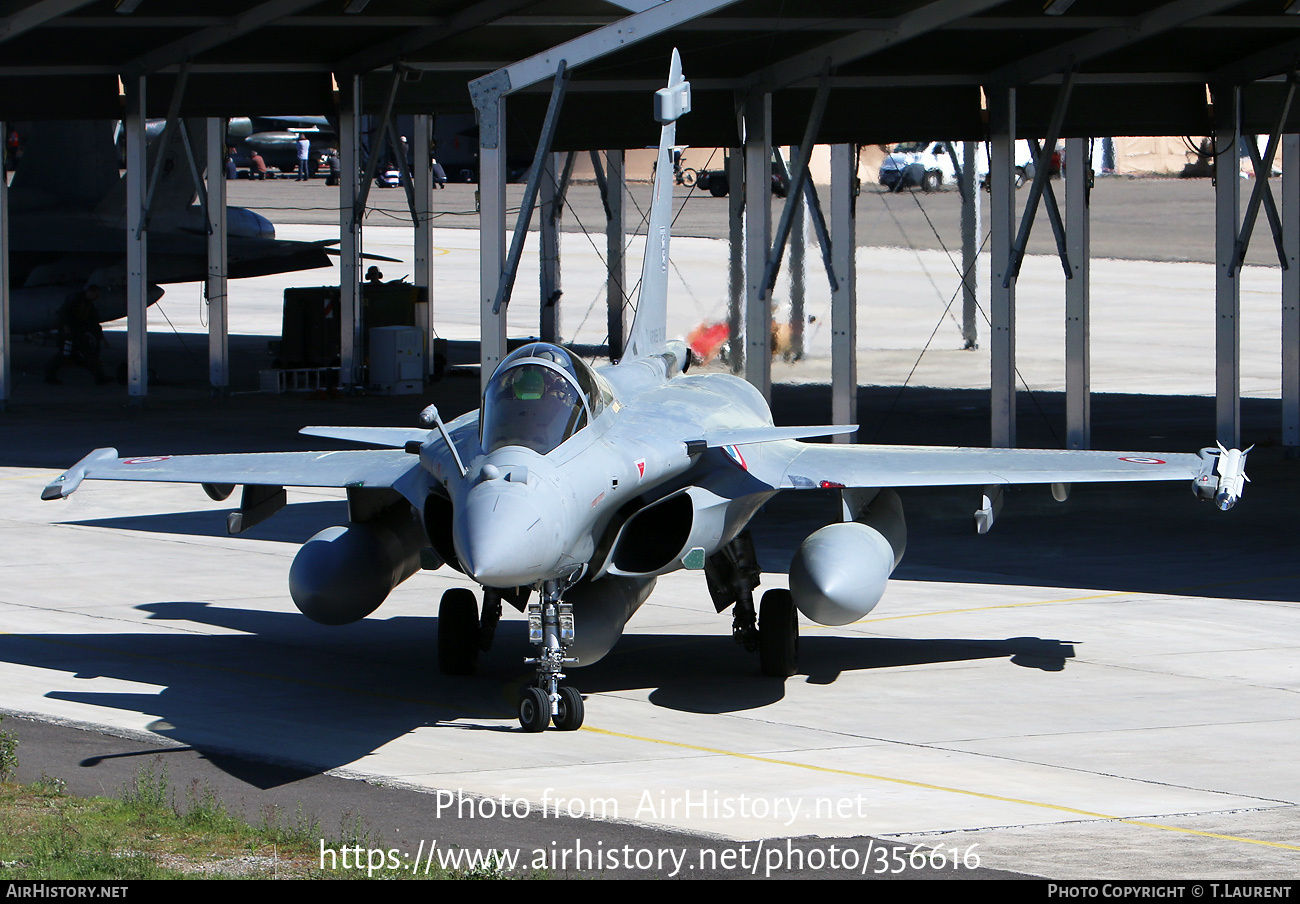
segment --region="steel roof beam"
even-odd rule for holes
[[[887,30],[893,27],[895,19],[865,17],[843,18],[809,17],[734,17],[712,16],[682,24],[681,30],[692,32],[786,32]],[[1140,23],[1137,16],[1073,16],[1062,18],[1039,16],[982,16],[958,19],[943,25],[940,31],[1061,31],[1135,27]],[[45,28],[69,29],[142,28],[202,28],[233,25],[234,17],[201,15],[58,16],[37,24]],[[359,16],[296,14],[280,25],[297,28],[443,28],[450,22],[447,16],[417,15]],[[1227,29],[1300,30],[1300,17],[1289,15],[1250,16],[1225,14],[1205,16],[1185,23],[1185,27],[1203,29]],[[598,28],[618,21],[620,17],[593,15],[520,15],[508,15],[483,23],[485,27],[571,27]],[[76,3],[85,6],[89,1]]]
[[[983,86],[988,77],[979,74],[938,73],[919,75],[831,76],[831,88],[847,89]],[[1078,73],[1075,85],[1113,85],[1206,84],[1215,73],[1204,71],[1179,71],[1175,72],[1108,72]],[[196,63],[189,67],[190,74],[290,74],[334,72],[336,68],[326,62],[282,63]],[[0,66],[0,77],[22,77],[116,75],[122,68],[114,63],[65,66]],[[569,93],[596,93],[653,91],[663,80],[641,79],[581,80],[570,81]],[[412,64],[407,68],[429,72],[465,73],[466,78],[510,65],[505,61],[469,61],[462,63],[438,64]],[[702,78],[692,80],[692,89],[697,93],[722,90],[733,91],[744,87],[740,79]],[[791,84],[786,88],[816,89],[818,78],[814,77]],[[157,69],[154,74],[171,74],[180,71],[180,63]],[[549,93],[549,86],[534,86],[517,93]],[[1037,81],[1043,84],[1059,84],[1059,73]],[[1283,66],[1276,71],[1284,71],[1289,67]],[[1294,52],[1300,55],[1299,46]]]
[[[93,15],[68,17],[62,16],[43,23],[41,27],[62,29],[145,28],[195,28],[230,24],[235,20],[228,16],[144,16],[136,15],[124,16],[119,14],[110,16],[97,16]]]
[[[10,40],[43,25],[52,20],[87,5],[91,0],[41,0],[0,20],[0,42]]]
[[[399,37],[382,42],[345,58],[337,64],[336,71],[363,73],[396,62],[409,54],[491,22],[524,7],[531,5],[536,0],[485,0],[447,18],[445,22],[420,28]]]
[[[1134,25],[1101,29],[994,70],[987,78],[989,85],[1023,85],[1126,47],[1238,4],[1240,0],[1173,0],[1139,17]]]
[[[771,92],[803,80],[815,77],[821,72],[825,60],[829,58],[833,69],[848,62],[852,62],[935,30],[951,22],[977,14],[998,5],[1003,0],[935,0],[893,20],[889,29],[858,32],[824,44],[751,73],[743,81],[760,92]]]
[[[667,0],[656,6],[603,27],[497,70],[470,83],[471,96],[485,91],[509,94],[553,77],[560,60],[566,60],[569,69],[575,69],[586,63],[733,4],[738,0]],[[821,71],[819,62],[814,74]]]
[[[1264,51],[1248,56],[1218,69],[1207,76],[1206,81],[1213,84],[1241,84],[1262,78],[1300,69],[1300,37]]]
[[[151,73],[169,65],[178,64],[199,54],[228,42],[314,4],[318,0],[269,0],[232,19],[231,23],[205,28],[185,38],[154,50],[128,63],[123,70],[129,73]]]

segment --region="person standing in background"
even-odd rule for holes
[[[298,172],[296,182],[308,181],[308,163],[310,151],[310,142],[304,134],[300,134],[296,144],[297,148]]]
[[[432,177],[432,182],[435,189],[445,189],[447,181],[447,177],[444,168],[440,165],[436,159],[436,140],[431,140],[429,146],[430,162]]]

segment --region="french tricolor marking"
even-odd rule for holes
[[[171,456],[150,456],[126,459],[122,459],[122,463],[127,465],[144,464],[160,462],[168,460]]]
[[[1124,456],[1117,460],[1139,464],[1144,464],[1161,465],[1166,463],[1164,460],[1150,457],[1130,456]]]

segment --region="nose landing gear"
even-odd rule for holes
[[[541,600],[528,605],[529,641],[538,647],[538,657],[526,661],[536,667],[536,685],[524,687],[519,704],[520,727],[529,732],[543,731],[551,721],[559,730],[572,731],[581,727],[584,716],[583,700],[577,690],[559,683],[565,679],[563,665],[578,661],[565,655],[575,639],[572,605],[562,601],[563,592],[572,582],[548,581],[543,584]]]

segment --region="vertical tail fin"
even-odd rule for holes
[[[672,150],[675,143],[675,121],[691,109],[690,83],[683,79],[679,52],[673,49],[668,85],[655,93],[655,118],[662,124],[638,302],[624,357],[630,359],[650,356],[662,351],[666,346],[667,285],[670,229],[672,216],[672,187],[674,180]]]
[[[10,185],[15,209],[38,207],[48,208],[51,203],[79,210],[92,210],[119,182],[118,159],[112,136],[112,124],[104,121],[41,121],[21,129],[24,151]]]
[[[150,208],[152,220],[156,223],[168,216],[183,216],[194,202],[198,191],[187,159],[182,137],[174,123],[173,127],[149,143],[147,149],[148,172],[152,174],[158,168],[158,175]],[[112,187],[96,207],[95,212],[101,219],[109,222],[124,223],[126,214],[126,179],[123,175]],[[192,149],[197,170],[202,173],[206,165],[206,125],[203,119],[191,119],[186,121],[189,134],[193,140]]]

